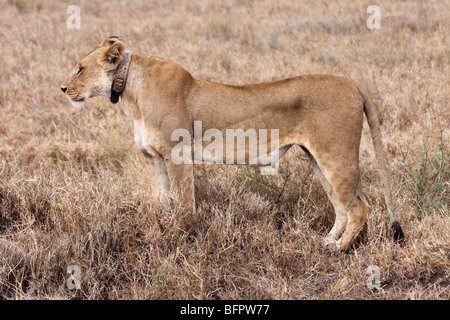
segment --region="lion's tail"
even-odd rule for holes
[[[397,220],[391,194],[389,182],[389,173],[386,162],[386,157],[382,141],[381,130],[376,108],[373,104],[364,90],[359,87],[359,91],[364,100],[364,109],[370,129],[374,148],[376,160],[384,193],[385,200],[391,226],[394,233],[394,238],[398,243],[403,244],[405,236],[399,222]]]

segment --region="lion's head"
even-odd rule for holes
[[[70,102],[76,107],[80,107],[85,100],[92,97],[101,96],[109,96],[114,75],[114,71],[118,66],[122,59],[125,48],[119,37],[115,36],[111,36],[104,40],[99,46],[78,62],[70,74],[66,79],[61,86],[61,90],[66,94]]]

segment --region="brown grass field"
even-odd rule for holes
[[[450,138],[449,1],[290,1],[286,0],[152,1],[121,2],[0,0],[1,77],[0,81],[0,299],[443,299],[450,299],[450,172]],[[258,169],[240,166],[200,165],[195,167],[197,213],[192,218],[193,231],[187,235],[176,228],[177,208],[165,208],[151,199],[148,185],[152,177],[146,174],[144,157],[134,146],[132,121],[119,104],[113,106],[106,97],[89,100],[80,110],[73,109],[59,87],[76,62],[108,36],[118,34],[131,51],[163,57],[180,63],[197,78],[236,85],[275,80],[303,74],[331,74],[349,77],[367,88],[380,113],[397,214],[407,238],[403,248],[393,242],[367,124],[364,128],[360,154],[363,189],[372,208],[366,228],[354,247],[347,253],[329,253],[320,243],[334,222],[333,209],[300,148],[289,151],[281,161],[279,175],[261,176]],[[381,10],[381,29],[371,31],[366,26],[368,5],[377,4]],[[81,10],[81,30],[66,27],[68,5],[77,3]],[[379,266],[381,287],[373,291],[366,286],[368,266]],[[67,267],[77,265],[80,271],[81,288],[69,289]]]

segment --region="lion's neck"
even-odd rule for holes
[[[142,73],[143,73],[142,61],[141,60],[140,55],[133,54],[128,74],[127,81],[125,89],[122,94],[122,102],[126,108],[126,112],[135,120],[138,120],[142,118],[142,111],[139,107],[138,101],[138,97],[139,89],[143,87],[142,79],[143,79]]]
[[[142,73],[143,68],[141,67],[141,63],[140,59],[138,55],[133,54],[129,69],[126,86],[124,92],[123,90],[123,95],[126,100],[131,102],[132,101],[137,103],[138,90],[141,85]]]

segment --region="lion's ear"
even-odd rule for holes
[[[108,48],[106,50],[102,55],[100,59],[103,63],[106,63],[106,67],[109,69],[113,69],[117,67],[122,59],[122,57],[125,51],[125,47],[123,43],[121,41],[117,41],[112,45]]]
[[[119,38],[121,37],[117,36],[114,35],[109,37],[104,40],[103,41],[100,45],[100,47],[113,45],[115,43],[122,40]]]

